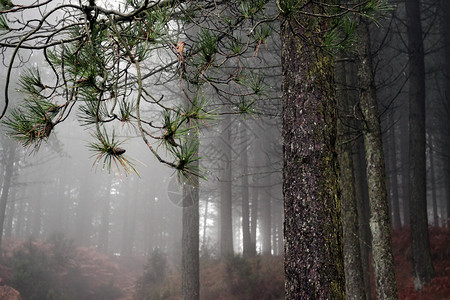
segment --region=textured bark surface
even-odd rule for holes
[[[386,179],[381,130],[374,81],[370,44],[370,37],[368,25],[364,20],[360,19],[357,29],[357,64],[358,72],[357,72],[361,111],[363,116],[363,131],[366,162],[366,168],[370,206],[370,225],[372,236],[372,255],[376,288],[376,295],[377,299],[397,299],[397,292],[395,278],[393,253],[392,252],[391,229],[386,188]]]
[[[335,65],[336,96],[338,107],[337,133],[338,137],[338,156],[340,171],[340,181],[342,204],[343,244],[345,279],[346,285],[346,300],[357,300],[366,298],[359,240],[359,234],[358,217],[355,194],[354,170],[352,156],[352,149],[353,141],[352,130],[349,126],[353,120],[353,110],[347,94],[346,69],[343,57],[337,57],[341,59]]]
[[[335,148],[336,130],[336,104],[334,99],[333,60],[322,48],[326,29],[330,20],[305,16],[293,11],[286,19],[282,20],[281,34],[282,48],[282,72],[283,76],[282,89],[283,116],[282,120],[283,154],[283,186],[285,221],[284,225],[285,241],[285,299],[331,299],[336,300],[345,298],[345,284],[343,267],[341,223],[340,218],[341,205],[339,191],[337,160]],[[322,11],[322,4],[316,4],[309,1],[296,1],[303,11]],[[333,1],[324,1],[326,5]]]
[[[421,290],[424,284],[428,283],[434,275],[434,270],[432,265],[428,232],[427,204],[426,185],[426,146],[425,123],[425,76],[424,53],[421,22],[420,4],[419,0],[406,0],[407,27],[409,66],[409,102],[410,106],[409,121],[410,126],[409,141],[410,199],[410,217],[412,244],[413,271],[415,290]]]
[[[366,171],[366,165],[363,141],[362,137],[359,137],[354,141],[352,157],[354,173],[355,194],[358,220],[358,227],[360,251],[361,260],[363,275],[364,288],[366,297],[367,300],[371,298],[370,265],[369,252],[371,249],[371,236],[369,224],[369,202]],[[346,65],[346,82],[349,87],[353,87],[357,85],[356,70],[356,66],[354,62],[352,63],[348,62]],[[349,88],[347,92],[352,108],[359,103],[358,90]],[[361,131],[361,122],[354,122],[354,127]],[[352,114],[355,114],[353,110]]]

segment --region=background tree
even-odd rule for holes
[[[414,283],[416,290],[421,290],[424,284],[428,283],[434,275],[434,271],[431,259],[428,231],[427,204],[426,187],[427,187],[426,172],[426,158],[425,107],[425,77],[424,54],[421,20],[420,5],[420,1],[416,0],[409,0],[405,2],[406,7],[409,65],[409,96],[410,100],[409,119],[409,154],[410,176],[410,217],[412,245]]]
[[[384,299],[396,299],[397,295],[394,266],[394,260],[392,250],[391,229],[386,189],[386,185],[385,166],[382,139],[381,126],[379,117],[371,55],[370,35],[367,20],[359,16],[358,19],[356,33],[357,34],[356,57],[359,97],[363,123],[363,133],[366,163],[366,170],[368,185],[368,192],[370,203],[370,227],[372,235],[372,258],[376,283],[376,290],[377,298]]]

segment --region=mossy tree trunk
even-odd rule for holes
[[[283,188],[285,221],[284,225],[285,243],[285,299],[332,299],[336,300],[345,298],[345,285],[343,265],[341,221],[340,219],[341,207],[339,192],[337,157],[335,148],[336,134],[336,103],[334,99],[333,60],[323,47],[326,32],[330,25],[330,19],[308,16],[295,9],[291,11],[281,11],[284,17],[281,24],[282,62],[282,100],[283,114],[282,118],[283,156]],[[307,1],[294,2],[302,11],[315,12],[323,12],[324,6],[332,4],[333,0],[319,3]],[[280,1],[280,8],[292,7],[293,1]]]
[[[428,230],[426,181],[426,144],[425,121],[425,75],[424,52],[421,22],[420,4],[420,0],[406,0],[407,27],[409,66],[409,149],[410,191],[410,217],[412,244],[413,272],[415,289],[419,290],[434,277],[434,271],[431,258]]]
[[[348,97],[347,91],[346,72],[346,64],[343,55],[339,55],[335,66],[336,96],[338,107],[337,133],[338,137],[338,156],[340,171],[340,181],[342,204],[343,244],[345,278],[346,284],[346,300],[352,299],[357,300],[366,298],[359,240],[359,236],[358,215],[355,194],[354,168],[353,164],[352,155],[353,136],[351,126],[354,120],[353,110]]]
[[[366,162],[366,168],[370,206],[370,227],[372,235],[372,255],[376,288],[376,295],[377,299],[397,299],[397,292],[395,279],[394,260],[392,250],[391,229],[386,187],[386,175],[380,122],[378,112],[371,53],[369,27],[366,19],[358,17],[358,23],[356,32],[357,36],[357,61],[357,73],[360,103],[363,120],[363,133]]]

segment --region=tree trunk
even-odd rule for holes
[[[415,290],[419,290],[434,277],[434,271],[431,258],[428,230],[427,205],[426,192],[426,145],[425,122],[425,77],[424,54],[421,21],[420,4],[419,0],[406,0],[407,27],[409,66],[409,93],[410,105],[409,120],[410,132],[409,137],[410,195],[410,217],[412,244],[413,270]]]
[[[272,218],[271,211],[272,211],[270,187],[271,185],[270,174],[266,174],[263,180],[264,184],[264,188],[260,193],[260,206],[261,214],[260,218],[261,222],[260,221],[261,226],[260,226],[262,241],[262,255],[271,255],[272,250],[271,243],[271,238]]]
[[[284,228],[285,238],[285,299],[332,299],[336,300],[345,298],[345,285],[343,265],[341,222],[340,218],[341,206],[339,195],[338,171],[335,147],[336,133],[336,104],[334,100],[333,71],[333,60],[323,47],[326,32],[331,26],[330,18],[311,17],[296,11],[290,11],[281,21],[281,38],[282,88],[283,188],[285,220]],[[328,0],[319,3],[308,1],[296,1],[297,6],[302,7],[302,11],[314,12],[323,10],[325,5],[332,5],[333,1]],[[280,7],[290,7],[291,1],[280,1]]]
[[[389,157],[390,191],[391,198],[392,224],[393,228],[401,228],[400,212],[398,194],[397,166],[397,154],[395,130],[395,121],[393,116],[393,112],[391,112],[390,116],[390,129],[388,134],[389,136],[389,151],[390,149]]]
[[[366,164],[364,151],[364,147],[362,139],[358,139],[356,143],[356,150],[353,156],[355,184],[355,194],[357,205],[359,232],[359,241],[361,254],[361,258],[366,299],[370,300],[372,295],[370,277],[370,262],[371,236],[369,224],[369,218],[370,212],[368,195],[367,176],[365,171],[366,169]]]
[[[401,175],[402,181],[401,185],[402,195],[402,206],[403,226],[409,227],[410,223],[410,206],[409,202],[410,197],[409,174],[409,138],[409,122],[407,118],[406,120],[402,120],[402,123],[400,127],[400,152],[402,153],[401,158]],[[407,111],[403,113],[409,113],[409,105],[405,105],[407,106]]]
[[[258,214],[259,204],[258,206],[259,200],[259,196],[260,192],[258,187],[253,187],[251,197],[252,195],[251,206],[251,217],[250,230],[252,247],[251,249],[252,255],[256,255],[256,246],[257,226]]]
[[[435,158],[435,154],[433,150],[433,145],[434,147],[433,141],[433,137],[431,134],[429,137],[429,145],[430,145],[428,149],[429,156],[430,172],[431,197],[432,201],[433,217],[433,225],[435,226],[439,226],[439,222],[437,198],[436,183],[436,179]]]
[[[106,188],[106,195],[103,196],[101,200],[102,205],[101,214],[101,221],[99,230],[98,235],[98,248],[102,253],[107,253],[108,249],[109,239],[109,233],[110,211],[110,207],[111,189],[113,183],[109,182],[109,187]]]
[[[123,222],[121,255],[128,257],[132,256],[134,243],[136,226],[137,208],[138,198],[139,192],[138,181],[136,180],[133,186],[130,184],[127,189],[126,199],[129,200],[124,203],[123,212],[124,210]]]
[[[353,300],[365,299],[364,275],[363,274],[360,248],[359,241],[359,232],[357,208],[356,204],[355,193],[354,170],[352,158],[352,153],[353,137],[349,126],[353,121],[353,110],[346,91],[346,68],[343,56],[339,56],[335,67],[336,95],[338,110],[337,132],[338,138],[338,157],[340,169],[340,182],[342,202],[343,245],[345,278],[346,284],[346,300],[355,299]]]
[[[80,191],[79,193],[78,204],[76,208],[76,216],[75,221],[76,223],[75,240],[78,246],[90,246],[90,238],[92,227],[92,219],[91,215],[92,209],[90,205],[93,199],[92,198],[93,192],[92,187],[94,186],[92,183],[92,179],[86,176],[86,177],[80,180],[79,187]]]
[[[13,189],[14,192],[13,193],[9,198],[11,199],[11,203],[9,205],[6,214],[6,218],[5,237],[10,237],[12,236],[13,224],[13,220],[15,215],[16,203],[15,204],[16,196],[16,189]]]
[[[362,268],[363,272],[363,278],[366,300],[371,300],[370,266],[369,255],[371,241],[371,237],[369,225],[369,216],[370,212],[366,171],[366,164],[363,141],[362,137],[356,139],[355,144],[353,148],[352,159],[354,174],[355,193],[358,221],[358,230],[360,250]],[[356,66],[354,62],[346,64],[346,82],[349,87],[353,87],[357,85],[356,70]],[[359,103],[358,91],[350,88],[346,91],[353,107]],[[354,122],[355,128],[361,131],[361,122]]]
[[[372,253],[377,299],[397,299],[397,294],[394,267],[394,260],[392,251],[391,230],[386,188],[386,175],[382,142],[381,127],[378,112],[378,107],[375,88],[370,43],[370,35],[367,21],[359,17],[359,21],[357,27],[357,72],[361,111],[363,116],[363,132],[366,162],[366,168],[370,206],[370,225],[372,236]]]
[[[42,220],[41,218],[42,214],[42,199],[41,199],[43,195],[42,190],[42,184],[41,186],[40,184],[36,186],[36,193],[34,197],[32,199],[32,226],[31,233],[33,237],[37,239],[39,238],[41,234]]]
[[[0,199],[0,253],[2,248],[3,232],[5,221],[5,217],[6,209],[8,198],[9,190],[11,186],[12,177],[13,175],[14,165],[16,154],[16,143],[11,143],[7,145],[9,149],[7,158],[6,159],[6,166],[5,170],[1,196]]]
[[[183,203],[182,226],[182,300],[198,300],[200,295],[199,272],[199,178],[193,176],[187,179],[186,179],[183,185]]]
[[[450,1],[446,0],[441,0],[442,18],[442,29],[441,27],[443,42],[443,58],[444,65],[443,69],[444,89],[444,105],[446,109],[446,114],[447,118],[442,121],[447,129],[445,132],[446,142],[446,146],[450,145],[450,131],[447,126],[450,113],[450,45]],[[446,196],[443,205],[443,209],[447,212],[441,215],[446,216],[445,225],[450,228],[450,155],[446,155],[446,162],[444,172],[446,174],[445,181],[445,192]]]
[[[232,177],[231,164],[232,160],[231,129],[231,119],[229,114],[227,114],[222,122],[222,129],[221,137],[223,153],[222,162],[223,165],[222,170],[222,175],[220,181],[220,219],[221,221],[220,226],[221,230],[220,235],[220,254],[222,258],[233,255],[233,244],[232,221]]]
[[[240,163],[242,172],[241,179],[242,213],[242,226],[243,248],[243,256],[248,257],[252,255],[252,250],[250,234],[249,213],[249,198],[248,165],[248,158],[247,147],[240,152]],[[247,146],[247,133],[246,124],[240,122],[241,133],[242,145]]]

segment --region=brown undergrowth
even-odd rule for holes
[[[154,253],[147,258],[141,257],[119,257],[100,253],[93,248],[76,247],[63,237],[55,236],[46,241],[36,240],[21,241],[6,239],[3,244],[3,255],[0,267],[0,283],[14,287],[20,291],[24,299],[49,299],[68,300],[72,299],[113,300],[180,299],[181,275],[179,268],[167,262],[164,253]],[[200,279],[202,300],[255,299],[284,299],[283,257],[275,256],[258,256],[247,260],[240,256],[234,256],[224,260],[205,258],[201,259]],[[430,235],[432,256],[436,274],[435,278],[418,293],[414,289],[411,260],[410,233],[407,229],[396,230],[392,232],[399,300],[450,300],[450,231],[446,228],[430,228]]]

